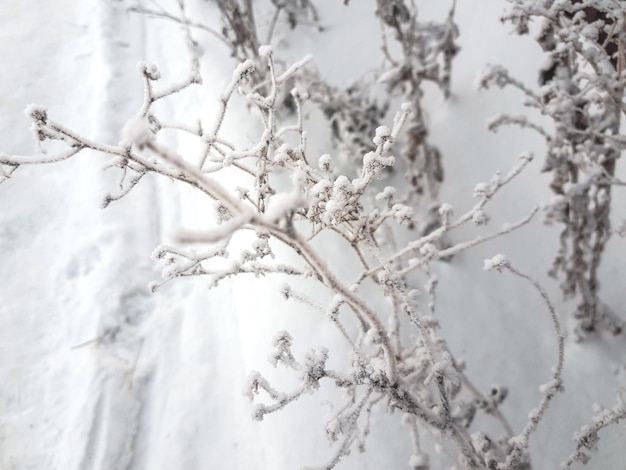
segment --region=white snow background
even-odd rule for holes
[[[303,398],[285,410],[255,423],[243,388],[250,370],[273,373],[266,358],[275,332],[288,329],[294,337],[297,352],[339,341],[337,334],[314,313],[281,301],[280,280],[240,278],[209,291],[202,279],[179,280],[152,294],[146,286],[161,275],[149,255],[157,244],[168,241],[179,227],[205,227],[210,215],[202,200],[164,180],[146,179],[123,200],[100,210],[101,197],[118,183],[114,171],[102,172],[103,157],[88,153],[51,166],[21,167],[0,189],[0,469],[124,470],[139,469],[293,469],[324,462],[331,452],[322,428],[332,388]],[[143,87],[135,63],[144,59],[157,64],[164,79],[174,81],[185,73],[189,62],[179,26],[127,13],[125,1],[28,0],[0,5],[0,152],[29,155],[37,152],[23,110],[31,101],[46,106],[54,119],[96,140],[117,144],[124,123],[138,110]],[[500,252],[545,284],[564,323],[573,305],[562,302],[557,282],[546,276],[558,243],[558,228],[543,226],[540,215],[520,230],[440,264],[437,314],[452,350],[467,361],[467,372],[478,386],[505,385],[511,390],[501,409],[518,431],[540,399],[538,386],[548,379],[556,350],[547,312],[535,291],[517,278],[483,272],[483,260]],[[509,91],[477,92],[474,77],[488,63],[505,65],[519,78],[533,87],[543,59],[538,46],[529,37],[512,37],[498,19],[506,4],[500,0],[462,0],[458,5],[461,51],[453,64],[452,97],[448,102],[434,89],[426,89],[431,133],[442,152],[446,175],[440,199],[461,212],[470,206],[473,185],[513,166],[522,152],[535,151],[536,161],[501,194],[490,213],[494,226],[524,217],[534,206],[551,200],[546,176],[539,173],[543,156],[541,142],[528,132],[505,129],[494,135],[486,130],[486,120],[498,112],[522,113],[521,96]],[[593,402],[611,406],[626,376],[624,338],[618,337],[566,343],[565,394],[558,396],[531,441],[537,469],[555,468],[573,450],[572,433],[590,419]],[[380,64],[378,25],[373,15],[376,2],[332,2],[318,1],[325,33],[303,28],[295,35],[276,36],[274,47],[283,58],[295,60],[312,53],[315,65],[331,83],[346,85]],[[336,468],[374,470],[407,467],[412,443],[398,416],[380,410],[375,417],[365,453],[354,452]],[[202,89],[183,92],[169,111],[176,117],[214,117],[217,100],[236,64],[217,40],[197,34],[204,48]],[[624,240],[615,237],[608,246],[601,272],[603,300],[624,319]],[[601,432],[600,450],[588,467],[602,469],[623,468],[624,426]],[[250,119],[244,106],[231,108],[225,133],[245,140]],[[447,13],[448,2],[419,2],[421,19],[440,18]],[[190,3],[191,13],[217,27],[217,11],[199,1]],[[331,151],[324,130],[309,128],[311,151]],[[623,190],[615,189],[613,212],[617,219],[626,215]],[[348,273],[338,247],[327,246],[325,254]],[[432,455],[433,468],[450,468],[450,457]],[[182,140],[171,142],[183,153],[190,144]]]

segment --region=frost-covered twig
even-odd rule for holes
[[[626,407],[622,398],[619,395],[617,402],[612,409],[606,409],[598,404],[594,405],[594,413],[590,424],[585,424],[579,431],[575,433],[573,439],[576,444],[576,450],[561,464],[561,468],[568,469],[576,462],[580,462],[586,465],[590,461],[591,457],[586,451],[597,451],[600,438],[599,432],[605,428],[618,423],[626,419]]]
[[[140,5],[129,7],[129,11],[145,15],[151,17],[175,22],[187,27],[196,28],[205,31],[221,42],[226,46],[230,46],[230,43],[216,30],[203,23],[192,21],[187,18],[179,16],[164,9],[158,9],[145,7]]]
[[[544,417],[550,403],[559,392],[563,392],[564,338],[557,313],[545,289],[533,278],[515,268],[504,255],[498,255],[485,261],[484,266],[485,270],[495,269],[499,271],[506,270],[528,281],[540,294],[548,309],[555,333],[557,345],[557,357],[555,365],[552,370],[550,381],[540,386],[540,390],[543,395],[538,407],[529,413],[529,421],[520,433],[508,441],[511,446],[503,466],[497,467],[503,470],[516,469],[528,461],[528,452],[529,438]]]

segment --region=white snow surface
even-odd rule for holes
[[[242,392],[252,369],[272,374],[267,357],[275,333],[286,329],[293,335],[296,353],[341,341],[336,332],[317,315],[281,302],[281,279],[240,278],[209,291],[201,279],[176,281],[152,295],[146,286],[160,275],[149,255],[157,244],[171,241],[178,228],[206,229],[207,206],[194,194],[176,189],[170,182],[146,179],[124,199],[100,211],[100,200],[118,184],[114,171],[102,172],[104,157],[88,154],[51,166],[20,167],[0,189],[0,469],[126,470],[195,469],[287,470],[323,463],[332,453],[323,432],[328,401],[335,396],[331,386],[260,422],[251,420],[252,406]],[[22,111],[29,102],[45,105],[53,118],[99,141],[116,144],[141,104],[142,90],[136,63],[143,59],[157,64],[162,76],[175,80],[187,70],[183,35],[177,26],[127,13],[126,2],[88,0],[24,1],[0,5],[0,85],[0,152],[30,155],[37,151]],[[544,226],[538,216],[529,226],[440,264],[437,313],[453,352],[467,361],[469,375],[484,389],[497,382],[511,391],[502,408],[518,431],[540,399],[539,385],[548,380],[556,348],[548,314],[535,290],[512,276],[483,271],[483,261],[501,252],[518,268],[542,280],[564,321],[572,306],[561,301],[557,283],[545,276],[558,245],[558,229]],[[542,157],[540,141],[528,133],[503,129],[495,136],[486,130],[487,119],[500,112],[521,112],[520,96],[508,91],[477,92],[471,83],[486,63],[503,64],[532,85],[542,53],[531,39],[512,37],[497,20],[505,4],[498,0],[467,0],[457,5],[462,49],[454,64],[451,100],[447,101],[431,89],[428,95],[430,131],[443,152],[446,177],[441,198],[458,212],[468,209],[475,184],[515,165],[519,154],[532,150]],[[621,338],[582,343],[567,342],[564,385],[567,393],[557,397],[532,440],[536,468],[555,468],[573,450],[572,434],[591,418],[593,402],[612,406],[617,388],[624,385],[626,353]],[[345,85],[379,64],[370,50],[377,45],[378,26],[371,13],[376,2],[353,2],[346,8],[339,2],[319,2],[325,33],[309,30],[272,45],[273,53],[295,61],[310,53],[325,78]],[[398,417],[381,411],[375,415],[365,454],[354,452],[338,465],[339,469],[407,468],[412,451],[408,433]],[[185,92],[171,112],[181,119],[192,105],[211,117],[236,65],[221,44],[204,37],[203,91]],[[492,227],[518,219],[551,198],[539,157],[501,196],[497,207],[487,210]],[[604,301],[623,315],[623,239],[612,240],[602,268]],[[626,437],[623,426],[604,432],[592,468],[617,468],[623,464],[620,444]],[[244,106],[225,121],[225,133],[246,138]],[[352,275],[339,247],[324,246],[329,261],[348,279]],[[422,2],[421,16],[443,17],[449,5],[443,2]],[[216,11],[191,1],[192,11],[216,26]],[[450,467],[446,455],[430,456],[433,469]],[[182,153],[192,144],[182,140],[173,142]],[[626,214],[624,203],[615,204],[615,213]],[[324,134],[311,128],[309,142]],[[289,376],[278,376],[279,383],[290,385]],[[318,154],[333,151],[321,143]],[[455,236],[473,235],[470,229]]]

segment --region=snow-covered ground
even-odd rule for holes
[[[170,240],[177,227],[203,226],[206,210],[193,194],[177,191],[171,182],[146,179],[122,201],[100,211],[100,199],[118,183],[116,171],[102,172],[103,156],[88,154],[47,167],[20,168],[0,188],[0,469],[126,470],[135,469],[291,469],[324,462],[331,453],[322,429],[330,390],[304,397],[288,409],[259,422],[250,420],[251,406],[242,392],[249,370],[269,371],[267,352],[276,331],[288,329],[300,344],[315,348],[336,340],[323,320],[282,303],[277,281],[244,277],[209,292],[201,280],[181,280],[150,294],[146,285],[160,275],[149,255],[157,244]],[[48,107],[51,117],[95,139],[117,144],[122,126],[137,111],[143,96],[135,62],[145,59],[157,64],[166,80],[182,77],[189,63],[179,27],[126,13],[126,2],[31,0],[0,5],[0,152],[28,155],[36,151],[22,110],[31,101]],[[573,306],[561,302],[557,283],[546,276],[558,243],[558,228],[545,227],[538,216],[529,226],[440,264],[437,313],[452,351],[467,361],[467,372],[479,386],[506,385],[511,392],[501,409],[518,430],[539,400],[538,385],[548,380],[556,347],[545,307],[531,287],[513,277],[482,272],[483,259],[501,252],[545,285],[564,320]],[[538,158],[503,194],[490,213],[495,224],[517,220],[551,198],[545,176],[541,175],[541,143],[532,135],[514,129],[488,134],[485,121],[498,111],[520,112],[520,96],[508,91],[477,92],[472,83],[486,63],[503,63],[518,77],[533,86],[542,53],[531,39],[512,37],[498,19],[505,4],[501,0],[459,1],[458,16],[462,49],[454,64],[452,98],[446,102],[436,91],[428,95],[430,130],[444,157],[446,177],[440,198],[461,211],[469,206],[472,188],[499,169],[507,171],[523,151],[535,151]],[[558,397],[531,441],[536,468],[555,468],[572,450],[571,434],[589,419],[593,402],[610,406],[626,378],[624,338],[566,344],[565,394]],[[348,8],[340,2],[319,2],[324,34],[305,28],[275,44],[286,59],[295,60],[310,52],[323,77],[345,86],[381,62],[376,54],[378,27],[371,14],[375,5],[352,1]],[[380,412],[375,417],[365,454],[353,453],[337,467],[344,469],[406,468],[412,445],[399,418]],[[192,109],[209,119],[234,66],[225,48],[209,36],[202,38],[204,88],[182,94],[170,112],[181,119]],[[613,240],[603,266],[603,299],[622,316],[623,240]],[[620,468],[624,426],[603,433],[599,451],[591,468]],[[246,139],[246,111],[242,106],[226,122],[226,132]],[[447,2],[422,2],[421,16],[439,18],[447,12]],[[216,12],[202,4],[194,5],[206,21],[216,23]],[[330,245],[325,253],[341,267],[337,251]],[[626,214],[625,204],[617,203],[615,213]],[[433,457],[433,468],[446,468]],[[184,150],[187,142],[171,142]]]

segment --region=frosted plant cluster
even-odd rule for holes
[[[283,391],[258,371],[251,374],[245,392],[253,402],[252,418],[259,420],[297,402],[302,395],[315,393],[325,381],[341,392],[324,429],[333,450],[319,468],[332,469],[351,451],[365,449],[373,411],[382,410],[402,418],[414,443],[406,464],[414,470],[430,468],[432,450],[421,445],[425,434],[452,450],[462,468],[531,469],[529,442],[553,400],[563,391],[564,335],[554,307],[543,287],[502,254],[485,261],[484,268],[516,276],[531,285],[544,302],[545,314],[552,322],[556,353],[544,384],[537,384],[542,395],[521,430],[515,431],[499,408],[509,393],[501,384],[481,391],[442,337],[435,312],[438,281],[432,269],[435,263],[511,232],[529,222],[539,210],[530,206],[526,217],[494,228],[489,227],[489,207],[528,165],[533,156],[524,153],[515,167],[476,184],[469,208],[439,203],[435,212],[437,223],[428,233],[417,234],[416,194],[441,182],[438,151],[429,144],[420,99],[422,81],[432,80],[448,95],[456,29],[453,22],[454,5],[445,25],[417,23],[415,6],[399,0],[377,1],[384,35],[392,31],[402,47],[402,58],[394,59],[388,49],[385,56],[393,67],[381,75],[390,92],[407,100],[397,106],[396,116],[376,125],[350,171],[340,169],[335,155],[315,155],[308,149],[304,115],[307,107],[336,104],[339,93],[328,87],[326,101],[309,79],[312,56],[287,65],[276,59],[274,48],[262,44],[254,27],[251,2],[218,2],[228,34],[221,36],[241,60],[219,100],[213,121],[192,126],[161,115],[154,105],[161,100],[175,100],[177,92],[203,83],[199,66],[201,54],[190,28],[202,28],[186,17],[184,1],[180,0],[181,15],[169,18],[184,25],[192,60],[187,78],[166,86],[156,65],[141,62],[137,70],[145,88],[142,107],[125,123],[118,145],[95,142],[55,121],[46,108],[33,105],[26,109],[39,145],[51,140],[63,142],[65,150],[33,156],[0,155],[2,177],[12,177],[21,165],[58,162],[90,149],[109,157],[106,166],[120,170],[119,190],[104,197],[104,207],[126,196],[146,175],[157,175],[195,189],[212,201],[217,224],[207,221],[206,230],[181,232],[176,245],[157,246],[153,256],[162,266],[162,279],[150,285],[155,293],[166,283],[182,277],[201,276],[211,287],[235,275],[278,276],[284,281],[279,292],[294,309],[308,308],[335,327],[345,342],[347,358],[342,349],[313,344],[303,356],[294,354],[294,339],[288,331],[276,332],[269,361],[294,373],[298,386]],[[481,85],[516,86],[526,94],[530,104],[554,120],[553,134],[524,117],[500,116],[491,126],[514,123],[540,131],[549,143],[548,165],[568,213],[594,223],[592,232],[564,218],[552,217],[565,225],[562,249],[555,265],[566,273],[570,292],[581,288],[583,303],[596,310],[580,312],[580,318],[597,322],[597,291],[592,275],[609,232],[604,218],[614,177],[612,146],[621,143],[616,131],[621,109],[614,104],[624,59],[606,54],[613,34],[608,32],[602,48],[595,47],[600,29],[582,21],[587,3],[568,11],[564,2],[516,2],[509,17],[523,33],[532,15],[551,19],[542,39],[555,60],[555,74],[537,94],[515,80],[503,68],[494,67],[482,77]],[[595,450],[599,430],[624,418],[623,403],[610,410],[597,409],[592,422],[575,436],[575,451],[563,464],[590,459],[585,450]],[[234,100],[244,100],[262,131],[249,146],[225,137],[222,127]],[[325,259],[317,240],[333,238],[354,258],[356,276],[345,282]],[[273,2],[277,16],[285,14],[294,28],[304,15],[318,16],[312,2]],[[166,129],[192,136],[202,148],[198,154],[179,154],[162,135]],[[443,237],[468,224],[478,227],[478,236],[444,245]],[[380,184],[396,168],[408,171],[410,184]],[[605,25],[622,25],[612,2],[605,2]],[[586,38],[567,47],[558,38],[567,33]],[[316,286],[317,298],[298,288],[300,279]],[[619,74],[607,81],[593,74],[602,72]],[[580,114],[586,117],[584,125],[571,121]],[[326,114],[330,128],[339,117]],[[579,64],[578,57],[585,57],[591,70]],[[237,178],[220,178],[226,172],[237,173]],[[364,101],[351,101],[362,112]],[[489,431],[477,423],[489,422]],[[137,9],[148,14],[164,13]]]
[[[562,279],[562,289],[565,297],[576,297],[578,304],[574,315],[578,323],[577,332],[580,339],[594,331],[607,330],[619,335],[624,323],[601,301],[598,271],[604,249],[612,233],[610,215],[612,186],[624,184],[615,177],[617,161],[626,141],[619,133],[622,116],[626,109],[623,99],[626,32],[623,4],[616,1],[541,1],[511,0],[512,7],[502,20],[512,23],[518,34],[527,34],[533,24],[541,26],[537,41],[548,57],[539,75],[539,88],[532,89],[517,80],[500,66],[489,67],[479,79],[480,87],[515,87],[522,93],[527,107],[537,112],[542,117],[500,115],[491,120],[490,127],[494,131],[504,125],[514,125],[535,131],[544,138],[547,149],[543,171],[552,173],[551,187],[555,195],[554,202],[548,207],[546,222],[561,225],[560,246],[550,274]]]
[[[334,172],[328,156],[317,159],[307,154],[305,131],[298,125],[278,123],[275,99],[281,86],[308,62],[308,57],[281,72],[275,70],[271,49],[264,48],[265,59],[272,71],[270,92],[266,97],[245,88],[246,79],[257,67],[248,60],[235,69],[231,83],[222,96],[224,114],[234,93],[242,95],[260,111],[266,128],[255,146],[243,148],[219,136],[221,114],[216,117],[212,132],[196,132],[205,147],[200,159],[186,158],[160,142],[161,120],[152,110],[153,103],[199,81],[196,77],[160,91],[155,87],[160,77],[154,64],[140,64],[139,70],[145,86],[145,100],[139,112],[125,126],[120,145],[94,143],[54,121],[43,107],[31,106],[28,110],[37,138],[44,143],[47,139],[62,140],[70,149],[59,154],[36,157],[2,156],[1,163],[11,172],[22,164],[54,162],[74,155],[87,148],[112,157],[108,164],[122,169],[121,193],[105,196],[106,205],[128,193],[145,174],[158,174],[191,186],[215,201],[220,226],[206,232],[182,234],[182,241],[201,245],[203,250],[164,246],[157,248],[154,257],[164,262],[163,281],[153,284],[153,291],[166,282],[182,276],[208,276],[211,284],[238,274],[302,276],[313,280],[334,296],[330,305],[323,305],[285,284],[282,293],[287,300],[307,304],[337,326],[352,351],[350,365],[346,370],[332,370],[325,364],[332,351],[316,348],[302,358],[295,358],[291,350],[291,336],[285,331],[277,335],[271,362],[291,368],[300,376],[301,387],[288,392],[278,391],[257,372],[251,376],[248,393],[253,397],[264,391],[270,404],[257,404],[253,415],[257,420],[294,402],[301,394],[314,392],[324,379],[345,390],[347,398],[328,423],[327,436],[340,444],[323,468],[331,468],[356,445],[362,447],[368,432],[369,415],[378,403],[406,416],[413,427],[426,426],[457,445],[467,466],[474,467],[501,459],[510,468],[520,468],[527,459],[524,448],[509,436],[510,426],[497,408],[506,394],[489,397],[474,387],[439,335],[432,301],[426,311],[415,301],[418,290],[407,283],[407,274],[418,270],[426,275],[425,293],[434,298],[437,281],[427,270],[432,262],[506,233],[529,221],[536,209],[522,220],[440,251],[433,244],[446,233],[473,220],[503,185],[509,183],[531,159],[524,157],[520,165],[503,176],[496,175],[475,194],[478,202],[455,219],[451,205],[441,205],[441,227],[396,251],[390,251],[380,238],[386,227],[399,228],[409,223],[414,215],[390,187],[380,192],[374,183],[395,161],[389,152],[411,113],[410,105],[403,106],[390,127],[379,126],[373,139],[375,150],[363,155],[359,173],[353,178]],[[340,281],[311,243],[322,231],[336,235],[359,256],[362,272],[349,286]],[[491,415],[501,424],[502,436],[488,438],[489,445],[476,446],[472,423],[477,412]],[[234,165],[249,177],[250,186],[235,191],[220,184],[212,174]],[[273,245],[279,242],[298,254],[299,264],[284,264],[273,260]],[[391,300],[389,311],[375,311],[360,294],[365,288]],[[243,231],[254,234],[250,248],[238,253],[229,253],[229,243]],[[272,188],[273,175],[291,174],[292,189],[283,193]],[[420,339],[406,344],[401,340],[401,328],[414,328]],[[301,91],[292,91],[299,113],[304,104]],[[292,146],[282,138],[295,133],[298,144]],[[412,461],[426,461],[428,457],[418,449]],[[213,263],[221,259],[229,263]]]

